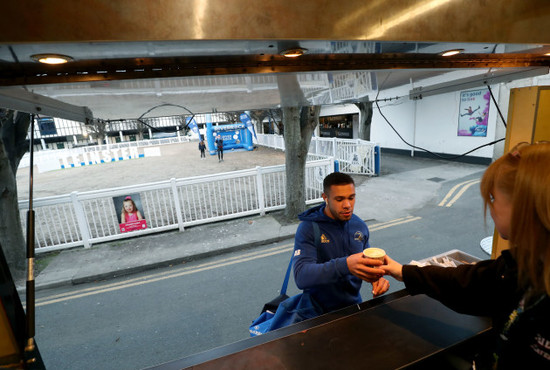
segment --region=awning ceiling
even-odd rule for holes
[[[544,55],[550,48],[545,39],[550,21],[550,4],[544,1],[485,1],[445,0],[373,1],[262,1],[237,0],[231,1],[128,1],[87,0],[79,2],[33,2],[32,7],[25,2],[3,5],[7,17],[0,27],[0,89],[14,88],[25,89],[69,103],[90,107],[95,117],[106,119],[135,118],[151,107],[165,103],[182,105],[194,112],[224,111],[275,107],[281,104],[276,75],[297,74],[302,92],[311,103],[337,103],[334,93],[328,97],[327,91],[337,88],[349,90],[340,101],[352,101],[374,96],[377,90],[412,83],[456,69],[472,69],[483,73],[502,68],[549,67],[550,58]],[[30,56],[45,53],[69,55],[74,61],[62,65],[50,66],[37,63]],[[281,51],[294,47],[307,49],[303,56],[291,59],[281,56]],[[463,53],[450,58],[442,57],[439,53],[450,49],[463,49]],[[161,114],[182,114],[181,109],[164,110]]]

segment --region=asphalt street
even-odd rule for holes
[[[298,222],[284,223],[275,213],[186,228],[183,232],[170,232],[69,250],[54,254],[37,256],[46,263],[36,278],[37,289],[36,340],[47,367],[55,369],[133,369],[151,366],[248,338],[247,328],[265,302],[277,295],[288,263]],[[493,233],[492,222],[484,222],[478,182],[486,166],[396,155],[383,153],[381,176],[370,178],[355,176],[357,195],[355,213],[367,223],[371,231],[371,245],[385,249],[393,259],[406,263],[457,249],[480,258],[489,258],[480,248],[480,241]],[[162,180],[162,176],[183,177],[190,166],[181,165],[181,158],[188,158],[195,166],[209,171],[248,168],[258,165],[284,163],[284,153],[264,148],[249,152],[228,153],[225,163],[210,158],[200,161],[194,143],[163,147],[163,157],[127,161],[105,167],[78,168],[42,174],[35,179],[38,194],[49,195],[60,184],[66,184],[64,191],[92,190],[86,187],[107,187],[120,177],[140,175],[143,182]],[[362,295],[365,300],[372,298],[369,284],[363,284]],[[404,288],[401,283],[391,280],[390,292]],[[291,281],[288,294],[298,293],[296,286]],[[24,176],[18,174],[18,185],[24,188]]]

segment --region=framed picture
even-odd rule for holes
[[[465,91],[460,93],[460,105],[458,121],[458,136],[466,136],[487,137],[487,131],[490,103],[491,96],[488,89],[481,89],[479,90]]]
[[[147,229],[147,224],[143,208],[141,202],[139,193],[135,193],[116,197],[113,197],[113,201],[119,222],[120,233],[128,232],[138,230]]]

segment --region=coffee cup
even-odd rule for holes
[[[371,248],[364,249],[363,254],[364,257],[367,258],[376,259],[381,261],[384,262],[384,258],[386,254],[384,250],[380,248],[371,247]]]

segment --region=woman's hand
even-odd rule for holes
[[[383,258],[385,258],[385,263],[378,268],[384,270],[386,275],[389,275],[399,281],[403,281],[402,269],[402,265],[399,263],[395,261],[388,256],[387,255]]]

